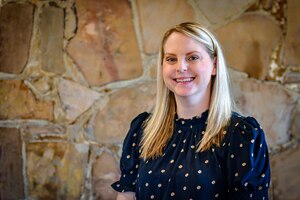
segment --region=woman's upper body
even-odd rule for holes
[[[157,88],[156,103],[152,113],[143,113],[133,120],[130,130],[124,142],[123,153],[121,159],[121,180],[112,187],[123,194],[118,195],[124,199],[131,199],[135,196],[139,199],[229,199],[267,198],[267,191],[270,175],[268,152],[263,132],[254,118],[241,116],[233,112],[233,107],[225,60],[219,44],[215,37],[207,30],[196,23],[182,23],[172,28],[165,33],[161,45],[157,68]]]
[[[149,113],[142,113],[133,120],[129,132],[124,140],[123,151],[120,164],[121,170],[121,179],[111,186],[118,192],[134,192],[137,199],[145,200],[148,199],[176,199],[180,200],[189,199],[267,199],[268,195],[267,191],[270,179],[270,168],[269,164],[268,151],[263,131],[255,119],[251,117],[243,117],[233,112],[232,119],[222,143],[220,147],[213,145],[209,150],[202,152],[196,152],[196,148],[205,131],[208,112],[207,110],[199,117],[194,117],[191,119],[180,119],[176,114],[174,120],[175,126],[173,136],[166,146],[164,152],[163,156],[155,159],[144,160],[140,158],[140,144],[143,132],[142,124],[149,117]]]

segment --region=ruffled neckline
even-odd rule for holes
[[[192,128],[194,126],[198,126],[203,125],[206,121],[208,116],[209,110],[204,111],[200,116],[195,116],[189,119],[179,118],[177,113],[175,113],[175,115],[174,120],[176,125],[179,126],[184,127],[188,127]]]

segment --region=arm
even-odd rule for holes
[[[134,200],[135,198],[135,193],[133,192],[126,192],[124,193],[118,193],[116,200]]]

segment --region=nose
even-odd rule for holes
[[[183,59],[177,63],[176,71],[179,72],[184,72],[188,70],[188,62],[187,64],[186,60]]]

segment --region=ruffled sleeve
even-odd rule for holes
[[[129,131],[126,136],[123,143],[122,154],[120,161],[120,165],[121,175],[120,180],[112,184],[112,188],[119,192],[122,192],[135,191],[135,187],[137,175],[137,173],[139,165],[139,154],[140,156],[139,147],[139,143],[141,139],[142,133],[142,124],[146,119],[149,115],[148,113],[144,112],[139,115],[134,119],[132,120]]]
[[[270,167],[268,149],[265,138],[264,132],[256,120],[252,117],[247,117],[234,124],[230,137],[229,137],[227,162],[229,191],[230,199],[268,199],[268,190],[270,179]]]

